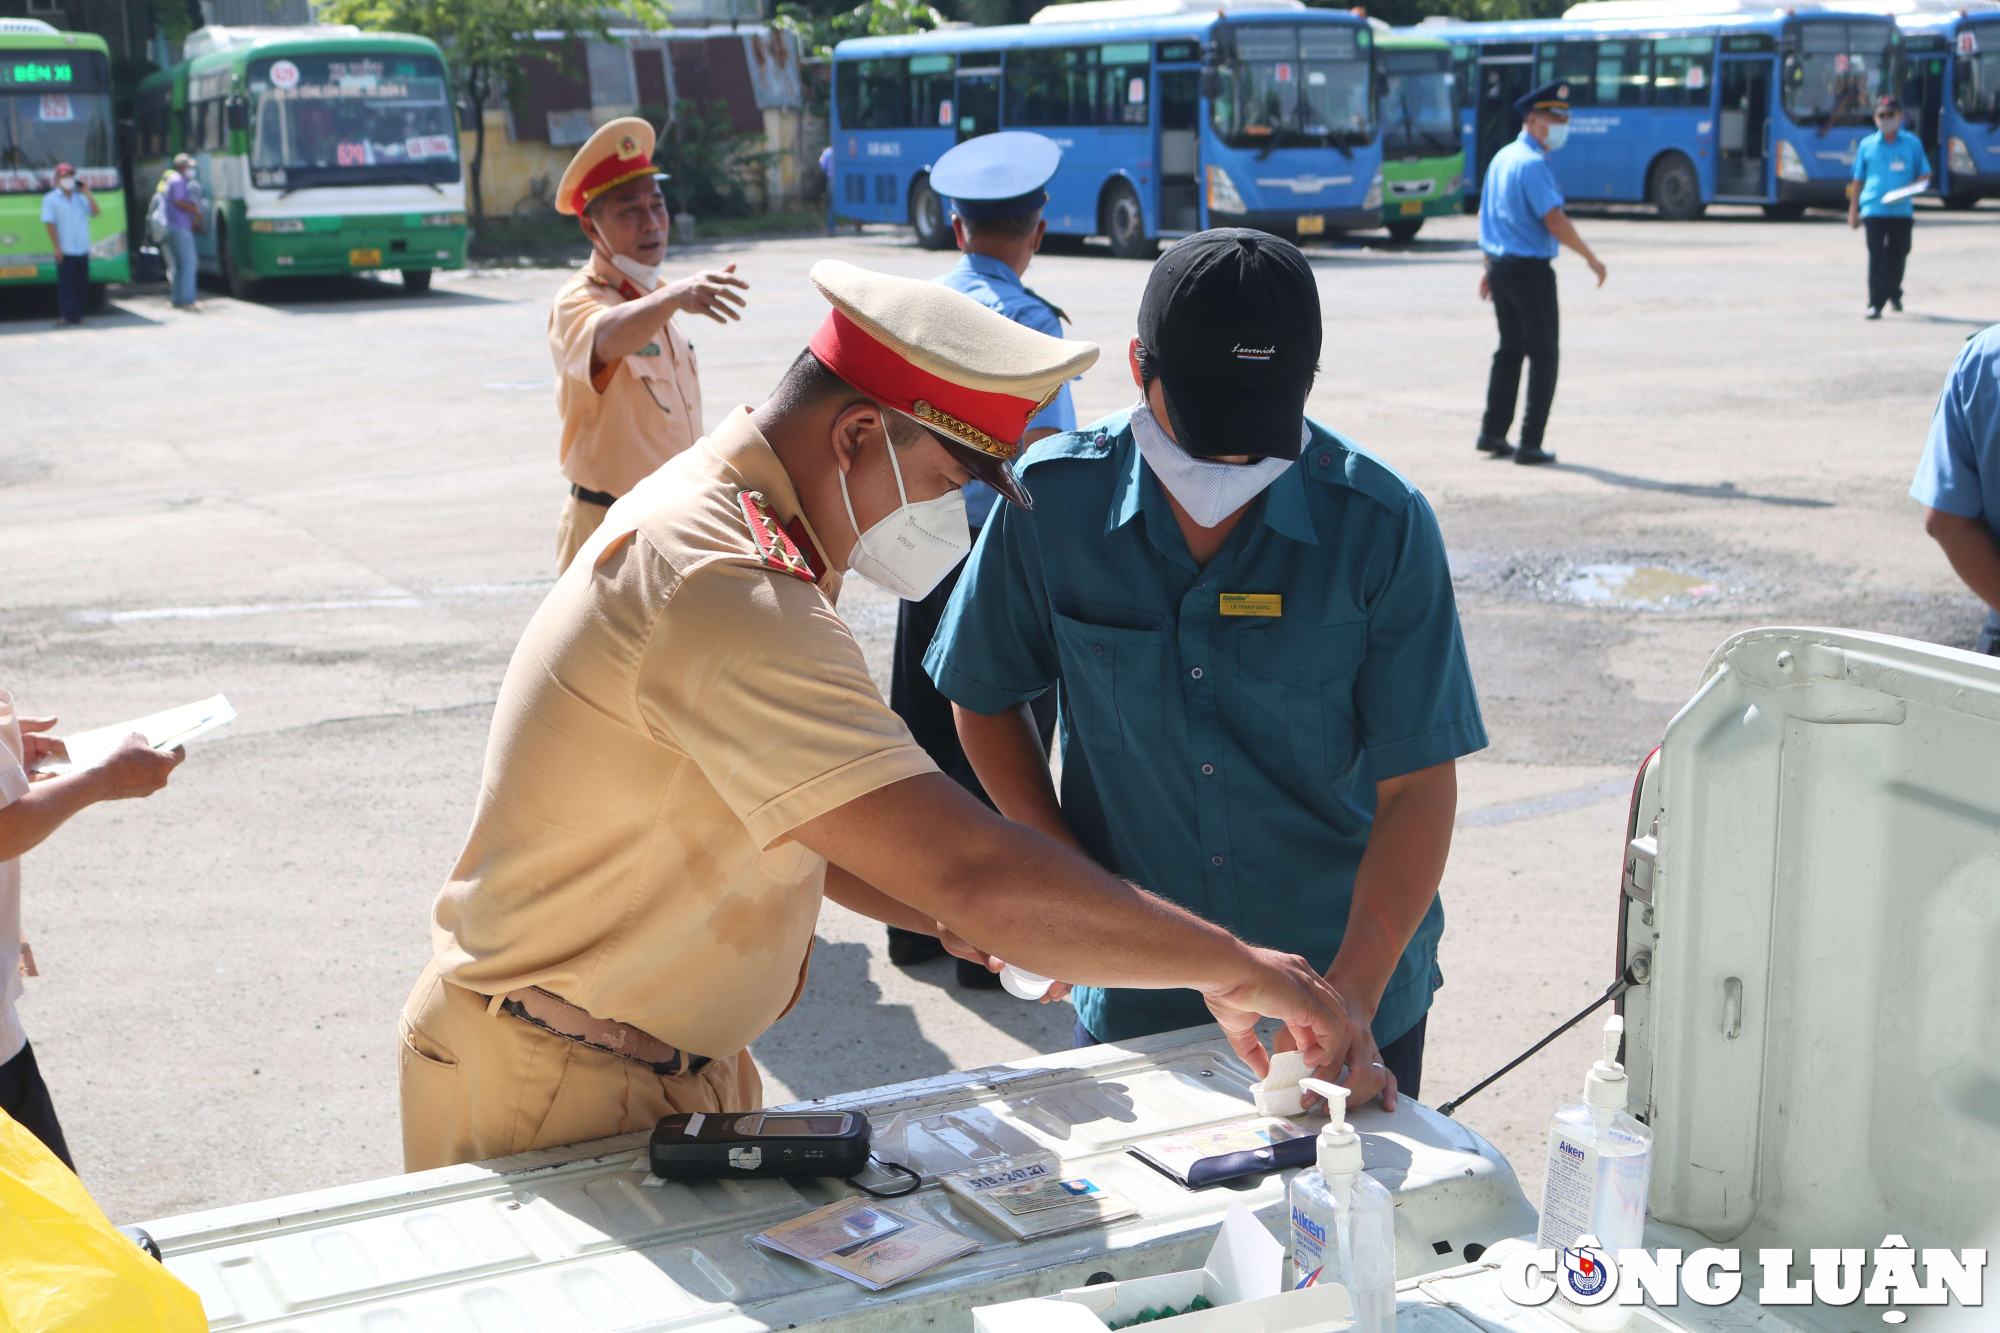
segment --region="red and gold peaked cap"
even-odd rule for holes
[[[1019,455],[1027,425],[1067,382],[1091,366],[1099,355],[1095,344],[1052,337],[1022,326],[956,291],[931,282],[879,273],[837,260],[818,261],[809,275],[833,308],[810,342],[810,349],[831,370],[859,392],[916,419],[943,437],[1004,465]]]
[[[556,193],[556,210],[565,215],[581,214],[588,203],[602,193],[635,178],[657,174],[658,170],[651,160],[656,140],[655,130],[647,121],[634,117],[620,117],[600,126],[577,152],[561,178]]]

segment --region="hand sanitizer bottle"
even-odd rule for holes
[[[1623,1018],[1615,1015],[1605,1024],[1603,1056],[1586,1074],[1583,1103],[1561,1106],[1552,1119],[1537,1246],[1560,1251],[1574,1247],[1587,1236],[1615,1260],[1620,1249],[1641,1247],[1650,1177],[1652,1131],[1626,1112],[1629,1082],[1617,1056],[1623,1033]],[[1564,1318],[1582,1328],[1618,1329],[1624,1326],[1631,1309],[1611,1303],[1580,1307],[1563,1296],[1559,1307]]]
[[[1396,1318],[1393,1201],[1387,1189],[1364,1171],[1360,1136],[1344,1121],[1348,1089],[1308,1077],[1299,1081],[1302,1087],[1327,1099],[1330,1121],[1317,1138],[1317,1167],[1300,1172],[1291,1183],[1289,1200],[1293,1242],[1288,1279],[1293,1290],[1324,1282],[1337,1283],[1348,1289],[1356,1313],[1355,1333],[1394,1333]]]

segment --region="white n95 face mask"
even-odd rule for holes
[[[1211,529],[1255,498],[1293,464],[1291,460],[1270,457],[1245,464],[1219,463],[1192,457],[1166,434],[1143,399],[1130,415],[1136,444],[1155,477],[1199,526]],[[1302,450],[1310,431],[1302,424]]]
[[[659,286],[659,276],[665,264],[646,265],[627,256],[613,254],[612,261],[615,266],[641,288],[642,292],[649,293]]]
[[[863,533],[857,523],[844,471],[840,473],[840,483],[849,520],[858,538],[849,560],[849,569],[904,600],[921,601],[970,553],[972,541],[963,493],[955,488],[938,498],[914,503],[908,501],[895,446],[883,433],[896,478],[901,505]]]

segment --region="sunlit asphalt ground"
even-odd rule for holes
[[[466,830],[495,690],[519,631],[549,583],[559,482],[545,319],[561,270],[451,273],[420,299],[369,279],[275,290],[255,304],[206,293],[206,314],[173,313],[160,289],[123,293],[85,330],[55,331],[34,301],[0,301],[0,684],[73,730],[226,691],[242,718],[196,750],[163,795],[88,811],[26,861],[26,924],[41,970],[22,1007],[87,1182],[116,1219],[134,1220],[397,1172],[396,1013],[428,950],[427,908]],[[1627,784],[1718,644],[1734,631],[1771,623],[1834,624],[1970,645],[1980,613],[1923,533],[1906,492],[1942,376],[1965,337],[2000,314],[2000,209],[1919,212],[1905,314],[1865,324],[1863,243],[1831,216],[1776,225],[1745,209],[1679,225],[1634,215],[1580,219],[1612,273],[1601,291],[1573,258],[1562,261],[1563,366],[1546,470],[1490,462],[1472,450],[1494,336],[1469,219],[1432,223],[1412,250],[1328,245],[1312,252],[1327,322],[1313,412],[1418,481],[1442,519],[1492,747],[1461,765],[1460,829],[1443,889],[1448,914],[1424,1099],[1454,1096],[1601,990],[1608,977]],[[902,971],[887,964],[880,928],[827,906],[805,1002],[755,1046],[774,1103],[1066,1047],[1071,1011],[957,989],[947,961]],[[886,231],[677,252],[676,265],[736,260],[755,287],[744,324],[696,329],[709,421],[765,392],[825,312],[805,273],[823,255],[924,277],[950,262]],[[1111,354],[1078,387],[1086,421],[1132,399],[1122,357],[1148,267],[1095,250],[1041,258],[1030,279]],[[1537,1188],[1548,1110],[1579,1095],[1592,1023],[1468,1105],[1463,1112]],[[856,581],[841,605],[885,684],[894,603]]]

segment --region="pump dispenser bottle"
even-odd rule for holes
[[[1307,1077],[1299,1085],[1327,1099],[1330,1121],[1317,1137],[1317,1166],[1299,1173],[1291,1183],[1289,1200],[1293,1239],[1288,1278],[1293,1289],[1334,1281],[1348,1289],[1356,1313],[1355,1333],[1395,1333],[1394,1205],[1388,1190],[1364,1171],[1359,1135],[1344,1121],[1348,1089]]]
[[[1605,1023],[1603,1057],[1586,1073],[1583,1102],[1558,1108],[1551,1122],[1538,1246],[1559,1251],[1577,1246],[1580,1237],[1594,1237],[1599,1248],[1615,1260],[1620,1250],[1642,1246],[1650,1176],[1652,1136],[1650,1129],[1627,1112],[1629,1082],[1617,1057],[1623,1034],[1623,1018],[1615,1015]],[[1565,1296],[1557,1302],[1566,1320],[1583,1328],[1616,1329],[1624,1327],[1630,1308],[1608,1303],[1589,1307],[1571,1304]]]

